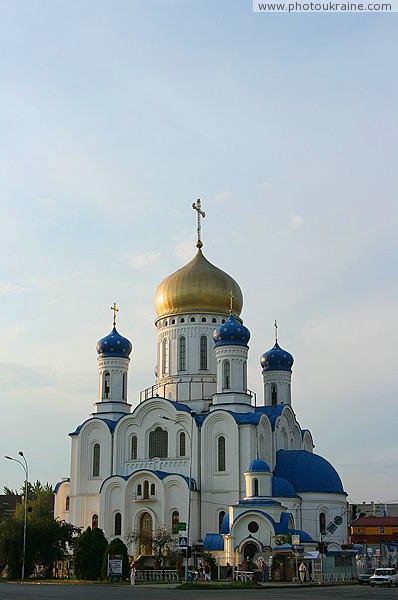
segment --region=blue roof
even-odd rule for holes
[[[279,346],[276,340],[274,347],[268,351],[263,354],[260,359],[260,363],[263,368],[263,372],[268,371],[282,370],[291,372],[294,361],[293,356],[288,352],[284,350]]]
[[[261,459],[257,458],[257,459],[251,461],[247,468],[246,467],[246,472],[271,472],[270,466],[269,466],[267,462]]]
[[[223,534],[225,535],[230,533],[230,526],[229,517],[229,513],[227,512],[224,516],[221,527],[221,534]]]
[[[281,416],[283,409],[288,405],[281,403],[283,404],[279,404],[271,406],[264,406],[256,407],[255,412],[258,413],[262,413],[267,415],[269,419],[271,424],[272,430],[275,430],[275,426],[277,418]]]
[[[117,424],[117,421],[113,421],[109,419],[105,419],[98,417],[95,416],[88,419],[78,426],[74,432],[69,433],[69,436],[74,436],[79,434],[83,426],[88,422],[92,422],[93,420],[94,419],[98,421],[103,422],[107,425],[110,431],[113,432]]]
[[[96,348],[99,355],[103,357],[117,357],[128,358],[132,350],[132,345],[130,341],[122,336],[117,332],[116,327],[113,327],[112,331],[106,336],[98,341]]]
[[[68,478],[69,479],[58,482],[57,483],[54,488],[53,492],[55,495],[58,491],[60,487],[63,483],[70,483],[70,479]]]
[[[287,480],[283,478],[274,476],[272,479],[272,497],[297,497],[297,494],[291,483]]]
[[[274,472],[274,476],[283,478],[288,480],[297,492],[315,492],[345,494],[340,477],[332,465],[322,457],[305,450],[279,450],[276,455],[276,466]]]
[[[306,532],[302,530],[294,529],[290,529],[289,528],[288,533],[294,535],[299,535],[300,537],[300,543],[312,542],[314,541],[310,535]]]
[[[224,540],[221,534],[217,533],[209,533],[205,535],[203,543],[203,551],[224,551]]]
[[[232,313],[231,313],[227,321],[216,328],[213,334],[213,338],[215,343],[215,347],[230,345],[235,345],[247,347],[248,342],[250,338],[250,331],[241,322],[236,319]]]

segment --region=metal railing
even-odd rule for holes
[[[160,582],[179,583],[180,579],[179,571],[174,570],[167,570],[162,569],[158,570],[138,570],[136,573],[136,578],[138,581],[149,582]]]
[[[248,581],[252,581],[254,577],[254,572],[252,571],[241,571],[237,570],[234,577],[236,581],[242,581],[246,582]]]
[[[312,573],[312,581],[319,584],[324,583],[348,583],[352,582],[353,583],[357,581],[357,575],[350,573]]]
[[[212,394],[206,395],[206,386],[213,385],[217,383],[215,378],[210,379],[198,378],[193,377],[188,380],[180,379],[177,381],[171,381],[167,383],[157,383],[147,388],[140,392],[140,403],[146,400],[159,396],[167,398],[168,393],[175,402],[183,402],[195,400],[211,399]],[[257,400],[256,393],[248,389],[245,392],[254,399],[254,406],[257,406]],[[200,385],[200,393],[191,391],[193,386],[197,389]]]

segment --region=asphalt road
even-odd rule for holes
[[[157,588],[150,586],[123,587],[95,585],[86,585],[14,584],[0,583],[0,600],[33,600],[41,598],[48,600],[116,600],[136,599],[141,600],[184,600],[188,599],[197,600],[239,600],[243,599],[258,600],[265,600],[272,597],[272,600],[336,600],[336,596],[341,600],[398,599],[398,588],[371,588],[367,586],[351,585],[347,586],[313,587],[306,586],[302,588],[294,587],[251,590],[180,590],[172,588]]]

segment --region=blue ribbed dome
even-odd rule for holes
[[[248,466],[245,472],[271,472],[270,466],[269,466],[267,462],[261,459],[257,458],[257,459],[253,460]]]
[[[296,492],[291,483],[287,480],[283,478],[274,476],[272,479],[272,497],[295,497],[297,496]]]
[[[98,341],[96,348],[99,355],[103,357],[119,357],[128,358],[132,350],[132,345],[130,341],[126,338],[120,335],[117,331],[114,326],[110,334],[103,338]]]
[[[227,321],[223,324],[216,328],[213,334],[213,338],[215,342],[216,347],[228,345],[232,345],[247,346],[250,336],[250,331],[241,323],[236,319],[232,313],[231,313]]]
[[[292,355],[288,352],[284,350],[279,346],[276,340],[274,347],[270,350],[266,352],[262,355],[260,359],[260,363],[263,368],[263,371],[267,371],[282,370],[291,372],[294,360]]]
[[[274,476],[283,478],[288,480],[297,492],[315,492],[345,494],[340,477],[332,465],[322,457],[305,450],[278,450],[276,457],[276,466],[274,472]]]

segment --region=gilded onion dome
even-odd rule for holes
[[[180,314],[195,313],[205,313],[227,315],[229,311],[230,297],[231,291],[233,296],[233,306],[234,314],[239,316],[243,305],[243,298],[241,290],[236,281],[229,275],[209,262],[204,256],[200,247],[193,259],[186,265],[163,280],[156,291],[155,300],[155,307],[158,317]]]

